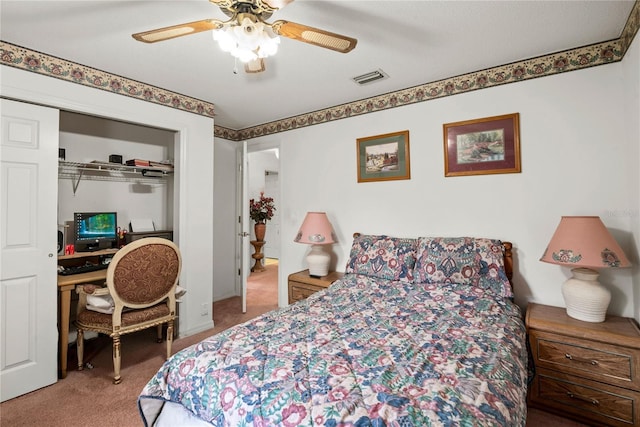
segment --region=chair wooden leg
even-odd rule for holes
[[[116,334],[113,338],[113,353],[114,375],[114,379],[113,384],[119,384],[122,380],[120,374],[121,363],[120,344],[120,336]]]
[[[163,328],[163,324],[161,324],[157,326],[157,343],[161,343],[163,340],[162,334]]]
[[[77,336],[76,341],[78,366],[78,370],[81,371],[83,370],[83,361],[84,335],[84,331],[81,329],[77,329]]]
[[[171,320],[168,322],[167,331],[167,355],[166,359],[168,360],[170,358],[171,354],[172,345],[173,337],[173,328],[174,322],[175,321]]]

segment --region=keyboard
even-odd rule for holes
[[[66,267],[60,270],[58,274],[63,276],[79,274],[89,272],[106,269],[108,268],[109,264],[105,264],[99,263],[101,264],[89,264],[78,266]]]

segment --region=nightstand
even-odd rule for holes
[[[527,310],[526,323],[535,369],[535,376],[529,391],[529,405],[595,425],[620,426],[640,426],[640,329],[633,319],[608,315],[604,322],[593,323],[576,320],[568,316],[563,308],[530,303]]]
[[[293,273],[288,276],[288,298],[289,304],[302,300],[315,293],[330,286],[334,282],[344,276],[344,273],[338,272],[331,272],[327,275],[319,278],[310,276],[309,270],[304,270],[299,272]]]

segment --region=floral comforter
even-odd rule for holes
[[[158,400],[177,402],[202,419],[218,426],[524,426],[526,418],[527,351],[525,345],[525,331],[519,308],[510,301],[478,288],[455,284],[421,284],[383,280],[350,273],[329,288],[291,306],[272,312],[213,336],[175,354],[146,385],[137,401],[145,424],[150,425],[156,416],[151,408],[158,408]]]

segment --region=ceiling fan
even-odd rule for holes
[[[160,28],[131,35],[136,40],[147,43],[153,43],[205,31],[215,30],[213,36],[223,50],[227,51],[245,63],[245,71],[250,74],[265,71],[264,58],[276,53],[279,40],[278,36],[282,36],[339,52],[346,53],[354,49],[358,41],[353,38],[285,20],[279,20],[269,24],[266,20],[275,12],[295,0],[208,0],[220,8],[230,19],[226,21],[208,19]]]

